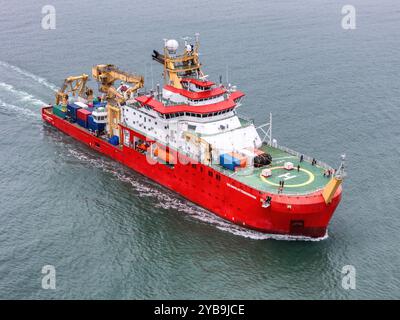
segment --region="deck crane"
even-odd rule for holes
[[[144,81],[143,76],[125,72],[119,69],[115,65],[109,64],[100,64],[102,65],[97,65],[92,68],[92,77],[97,80],[99,84],[99,91],[106,95],[107,105],[107,115],[109,130],[109,135],[111,136],[115,135],[120,136],[120,130],[119,125],[121,114],[120,105],[123,105],[131,96],[131,95],[144,86]],[[118,80],[131,85],[124,93],[119,92],[114,86],[114,82]]]
[[[65,106],[68,104],[68,98],[70,93],[75,97],[76,95],[85,99],[89,102],[93,100],[93,90],[86,86],[89,76],[85,74],[78,76],[71,76],[66,78],[60,90],[57,91],[56,96],[56,104],[61,104]]]

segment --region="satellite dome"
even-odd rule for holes
[[[179,45],[178,41],[174,39],[171,39],[166,41],[165,45],[168,51],[173,52],[174,52],[178,49]]]

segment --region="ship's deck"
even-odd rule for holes
[[[317,163],[317,165],[313,165],[304,159],[301,163],[300,158],[280,149],[271,147],[267,145],[264,145],[260,148],[271,155],[273,159],[271,165],[260,168],[253,168],[252,171],[246,170],[233,172],[218,165],[212,165],[213,168],[234,179],[258,190],[273,193],[278,193],[279,185],[280,180],[285,180],[282,194],[307,194],[312,193],[325,187],[331,179],[323,174],[327,170]],[[261,171],[266,168],[272,169],[272,176],[265,178],[261,176]],[[294,166],[293,170],[286,170],[282,167],[286,161],[292,162]],[[300,172],[297,168],[298,163],[300,166]]]

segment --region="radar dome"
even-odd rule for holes
[[[174,39],[171,39],[166,41],[165,45],[168,51],[173,52],[174,52],[178,49],[179,45],[178,41]]]

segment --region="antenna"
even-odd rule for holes
[[[153,63],[150,64],[151,72],[151,80],[152,90],[154,88],[154,84],[153,71]]]
[[[185,36],[180,39],[184,40],[185,48],[187,45],[189,40],[190,41],[192,38],[188,36]]]
[[[270,111],[270,121],[269,136],[269,143],[271,147],[272,145],[272,114]]]
[[[227,63],[226,65],[226,81],[228,85],[229,83],[229,67]]]
[[[146,79],[147,77],[147,62],[145,65],[145,70],[144,74],[145,74],[144,78]],[[146,93],[146,80],[145,82],[144,86],[144,90]]]

